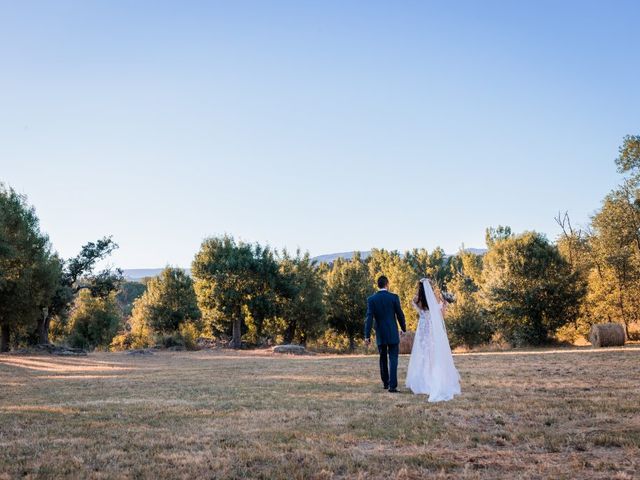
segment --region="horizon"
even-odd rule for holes
[[[442,247],[449,254],[464,245],[482,248],[486,227],[509,224],[515,233],[534,229],[554,241],[560,232],[553,217],[566,209],[575,225],[586,225],[606,194],[622,180],[613,163],[625,135],[638,133],[640,102],[635,83],[640,71],[635,57],[640,35],[634,24],[640,3],[621,0],[614,2],[538,2],[528,5],[497,1],[451,5],[324,2],[319,5],[288,2],[225,4],[191,1],[179,5],[142,2],[127,6],[104,2],[42,2],[3,5],[0,21],[0,50],[6,75],[0,79],[3,107],[0,111],[0,180],[28,196],[56,250],[65,258],[75,256],[83,244],[111,234],[120,247],[107,262],[126,270],[145,265],[189,265],[204,238],[229,233],[238,239],[293,251],[299,248],[315,257],[332,252]]]
[[[345,256],[353,255],[355,252],[364,255],[369,255],[373,249],[369,249],[371,250],[361,251],[356,250],[350,251],[336,252],[326,253],[314,256],[310,259],[322,262],[326,260],[318,260],[323,258],[330,257],[335,258],[340,257],[345,258]],[[156,270],[160,271],[167,267],[178,268],[184,270],[191,270],[191,265],[187,266],[183,265],[174,265],[167,264],[167,265],[162,266],[132,267],[122,268],[123,271],[139,271]],[[480,250],[486,254],[487,248],[465,247],[465,251],[471,251],[478,256]],[[444,251],[446,256],[453,256],[457,255],[459,251],[453,253]],[[401,254],[407,253],[405,251],[397,251]],[[373,247],[374,250],[377,247]]]

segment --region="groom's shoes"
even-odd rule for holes
[[[383,389],[388,390],[389,388],[389,386],[387,385],[383,385]]]
[[[399,393],[397,389],[395,388],[391,389],[389,389],[388,392],[391,393]]]

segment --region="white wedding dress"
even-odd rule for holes
[[[415,335],[407,373],[406,386],[415,394],[429,394],[429,402],[434,402],[450,400],[461,393],[459,374],[454,364],[442,313],[442,306],[437,300],[429,281],[423,278],[422,282],[424,287],[429,310],[423,310],[414,305],[420,316],[418,325]]]

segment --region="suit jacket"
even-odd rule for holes
[[[406,332],[405,316],[401,308],[400,301],[398,295],[389,292],[385,290],[381,290],[376,293],[367,299],[367,311],[365,325],[365,339],[369,339],[371,334],[371,329],[375,324],[376,338],[377,345],[388,344],[397,344],[400,342],[396,320],[402,331]]]

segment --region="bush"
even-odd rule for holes
[[[132,349],[140,349],[147,348],[155,344],[154,337],[150,329],[140,318],[131,317],[125,326],[125,328],[114,337],[109,347],[111,351],[116,351]]]
[[[188,350],[198,350],[199,348],[197,340],[200,336],[200,332],[195,324],[190,322],[182,324],[179,329],[179,334],[183,340],[185,348]]]
[[[180,325],[179,329],[175,332],[163,333],[154,333],[150,327],[138,316],[132,317],[124,330],[114,337],[110,345],[110,350],[115,351],[148,348],[154,346],[164,348],[168,348],[192,350],[198,350],[197,340],[201,333],[195,322],[186,322]]]
[[[450,343],[453,348],[463,346],[470,348],[490,342],[493,332],[493,328],[489,321],[489,316],[480,303],[478,288],[471,275],[479,278],[478,261],[477,257],[463,252],[462,257],[463,269],[453,277],[448,286],[450,290],[449,295],[453,303],[448,304],[445,317]]]
[[[161,334],[157,335],[155,345],[160,347],[167,348],[191,350],[198,350],[197,340],[200,334],[196,326],[192,323],[185,323],[180,326],[179,330],[171,334]]]
[[[93,349],[97,347],[106,347],[110,345],[121,324],[121,315],[113,294],[103,298],[99,297],[92,297],[88,291],[83,291],[78,297],[73,311],[70,318],[70,334],[68,340],[70,346],[87,349]]]
[[[156,336],[156,341],[154,346],[158,348],[175,349],[181,350],[186,348],[184,344],[184,340],[178,332],[171,334],[160,334]]]
[[[553,337],[557,342],[573,344],[586,344],[591,325],[587,322],[579,318],[575,323],[568,324],[558,329]]]
[[[447,312],[446,321],[451,347],[464,346],[471,348],[475,346],[487,343],[491,340],[493,330],[487,320],[486,314],[473,300],[467,299],[459,299]]]
[[[109,347],[110,351],[119,351],[133,349],[142,349],[151,347],[154,343],[153,339],[139,332],[129,331],[124,331],[114,337]]]
[[[356,341],[355,348],[352,352],[350,349],[350,342],[347,335],[336,331],[332,329],[327,329],[321,337],[307,342],[306,346],[308,350],[323,353],[368,353],[369,351],[360,340]],[[372,343],[373,347],[369,347],[375,349],[375,333],[372,336]]]
[[[68,320],[63,316],[55,316],[50,320],[49,333],[49,338],[51,342],[56,343],[66,341],[69,336],[70,332],[69,330],[70,326]]]
[[[135,340],[135,336],[130,332],[123,332],[116,335],[112,340],[109,347],[110,351],[119,351],[131,349],[135,348],[134,346]]]

